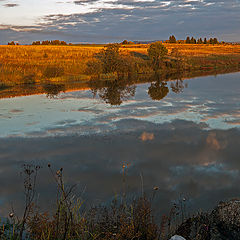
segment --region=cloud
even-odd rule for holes
[[[118,41],[126,38],[133,40],[147,40],[166,39],[170,34],[174,33],[179,38],[184,38],[188,35],[195,35],[195,37],[209,37],[216,36],[221,39],[226,40],[236,40],[238,35],[240,38],[239,20],[240,3],[233,0],[223,1],[209,0],[193,1],[177,0],[167,1],[150,0],[152,1],[124,0],[75,0],[77,1],[63,2],[61,4],[68,7],[72,5],[77,5],[73,9],[72,13],[65,13],[63,9],[60,14],[46,14],[36,19],[34,24],[37,28],[39,38],[46,36],[52,31],[57,32],[69,41],[76,42],[97,42]],[[12,26],[13,32],[19,28]],[[30,30],[28,36],[33,35]],[[77,6],[79,6],[79,14],[77,11]],[[53,37],[58,35],[53,33]]]
[[[10,8],[16,7],[20,5],[19,4],[7,3],[9,4],[4,4],[5,7]]]

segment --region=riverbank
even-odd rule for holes
[[[93,60],[94,58],[104,47],[103,45],[82,45],[78,46],[0,46],[0,87],[1,91],[8,87],[26,84],[38,84],[47,82],[61,82],[88,81],[91,77],[87,74],[88,66],[88,62]],[[168,50],[168,56],[169,62],[173,57],[171,55],[173,49],[178,51],[181,57],[181,62],[184,62],[184,70],[191,71],[209,71],[222,70],[229,71],[229,69],[235,69],[236,72],[240,65],[240,45],[219,45],[165,44],[164,45]],[[144,44],[134,45],[120,45],[120,51],[125,57],[135,61],[138,66],[138,73],[142,74],[153,71],[147,66],[146,62],[148,58],[147,51],[149,45]],[[171,66],[171,72],[177,71],[174,66]]]
[[[82,91],[91,90],[95,90],[99,88],[108,88],[109,84],[114,83],[114,79],[92,79],[77,81],[67,81],[62,77],[62,81],[54,82],[49,81],[47,82],[31,84],[19,84],[12,86],[7,86],[0,89],[0,99],[18,97],[34,95],[46,94],[50,97],[56,97],[59,93],[64,92]],[[151,74],[140,74],[127,78],[117,81],[123,86],[133,86],[139,84],[148,83],[152,83],[160,80],[165,82],[168,81],[173,81],[180,80],[182,81],[193,78],[200,77],[215,75],[226,74],[240,71],[240,67],[235,66],[235,67],[224,69],[226,68],[210,69],[198,69],[191,71],[187,71],[180,73],[182,74],[176,73],[159,75]]]

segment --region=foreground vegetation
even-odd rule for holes
[[[48,167],[56,184],[57,190],[56,202],[55,207],[47,212],[42,212],[36,202],[37,197],[36,186],[38,182],[38,178],[40,167],[26,164],[23,167],[22,177],[23,175],[25,201],[22,216],[16,216],[14,209],[12,209],[7,220],[0,222],[0,235],[1,239],[16,239],[20,240],[25,239],[39,239],[43,240],[52,239],[69,239],[80,240],[97,239],[106,240],[110,239],[127,240],[137,239],[142,240],[147,240],[167,239],[175,230],[176,225],[179,215],[182,222],[186,216],[185,213],[185,199],[174,204],[168,216],[162,216],[161,226],[156,223],[152,207],[152,203],[158,190],[158,186],[153,188],[151,196],[147,197],[143,192],[141,196],[134,199],[129,199],[126,192],[126,166],[123,164],[123,191],[120,195],[115,197],[111,204],[91,207],[86,210],[82,210],[84,203],[82,199],[77,197],[74,190],[76,186],[68,186],[64,184],[63,168],[56,171],[48,164]]]
[[[156,216],[153,206],[154,200],[159,188],[154,186],[148,198],[142,188],[142,194],[138,197],[129,199],[126,190],[126,165],[123,164],[122,174],[123,180],[122,193],[115,196],[111,204],[105,204],[87,207],[85,202],[75,194],[76,185],[70,186],[66,185],[64,181],[64,170],[61,168],[55,172],[49,163],[48,167],[53,179],[56,183],[57,193],[54,207],[46,212],[43,212],[38,205],[39,201],[36,191],[36,185],[38,184],[41,168],[33,165],[25,164],[22,172],[24,188],[25,203],[22,210],[22,216],[17,216],[12,208],[7,219],[0,221],[0,239],[5,240],[21,240],[25,239],[32,240],[93,240],[134,240],[166,240],[175,234],[182,236],[187,240],[217,240],[240,239],[240,203],[239,199],[234,199],[227,202],[220,202],[218,206],[211,212],[199,212],[189,217],[187,201],[184,197],[173,203],[168,215]]]

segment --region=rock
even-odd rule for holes
[[[231,240],[240,240],[240,199],[235,199],[228,201],[219,203],[218,205],[210,214],[206,213],[202,213],[185,221],[177,230],[176,233],[182,236],[187,240]]]
[[[174,235],[173,238],[172,236],[170,240],[186,240],[186,239],[178,235]]]

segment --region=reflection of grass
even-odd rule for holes
[[[8,86],[6,84],[2,83],[0,83],[0,90],[4,90],[8,88]]]
[[[59,84],[47,83],[43,85],[43,89],[47,95],[48,97],[52,98],[56,97],[59,93],[65,91],[65,85],[63,84]]]

